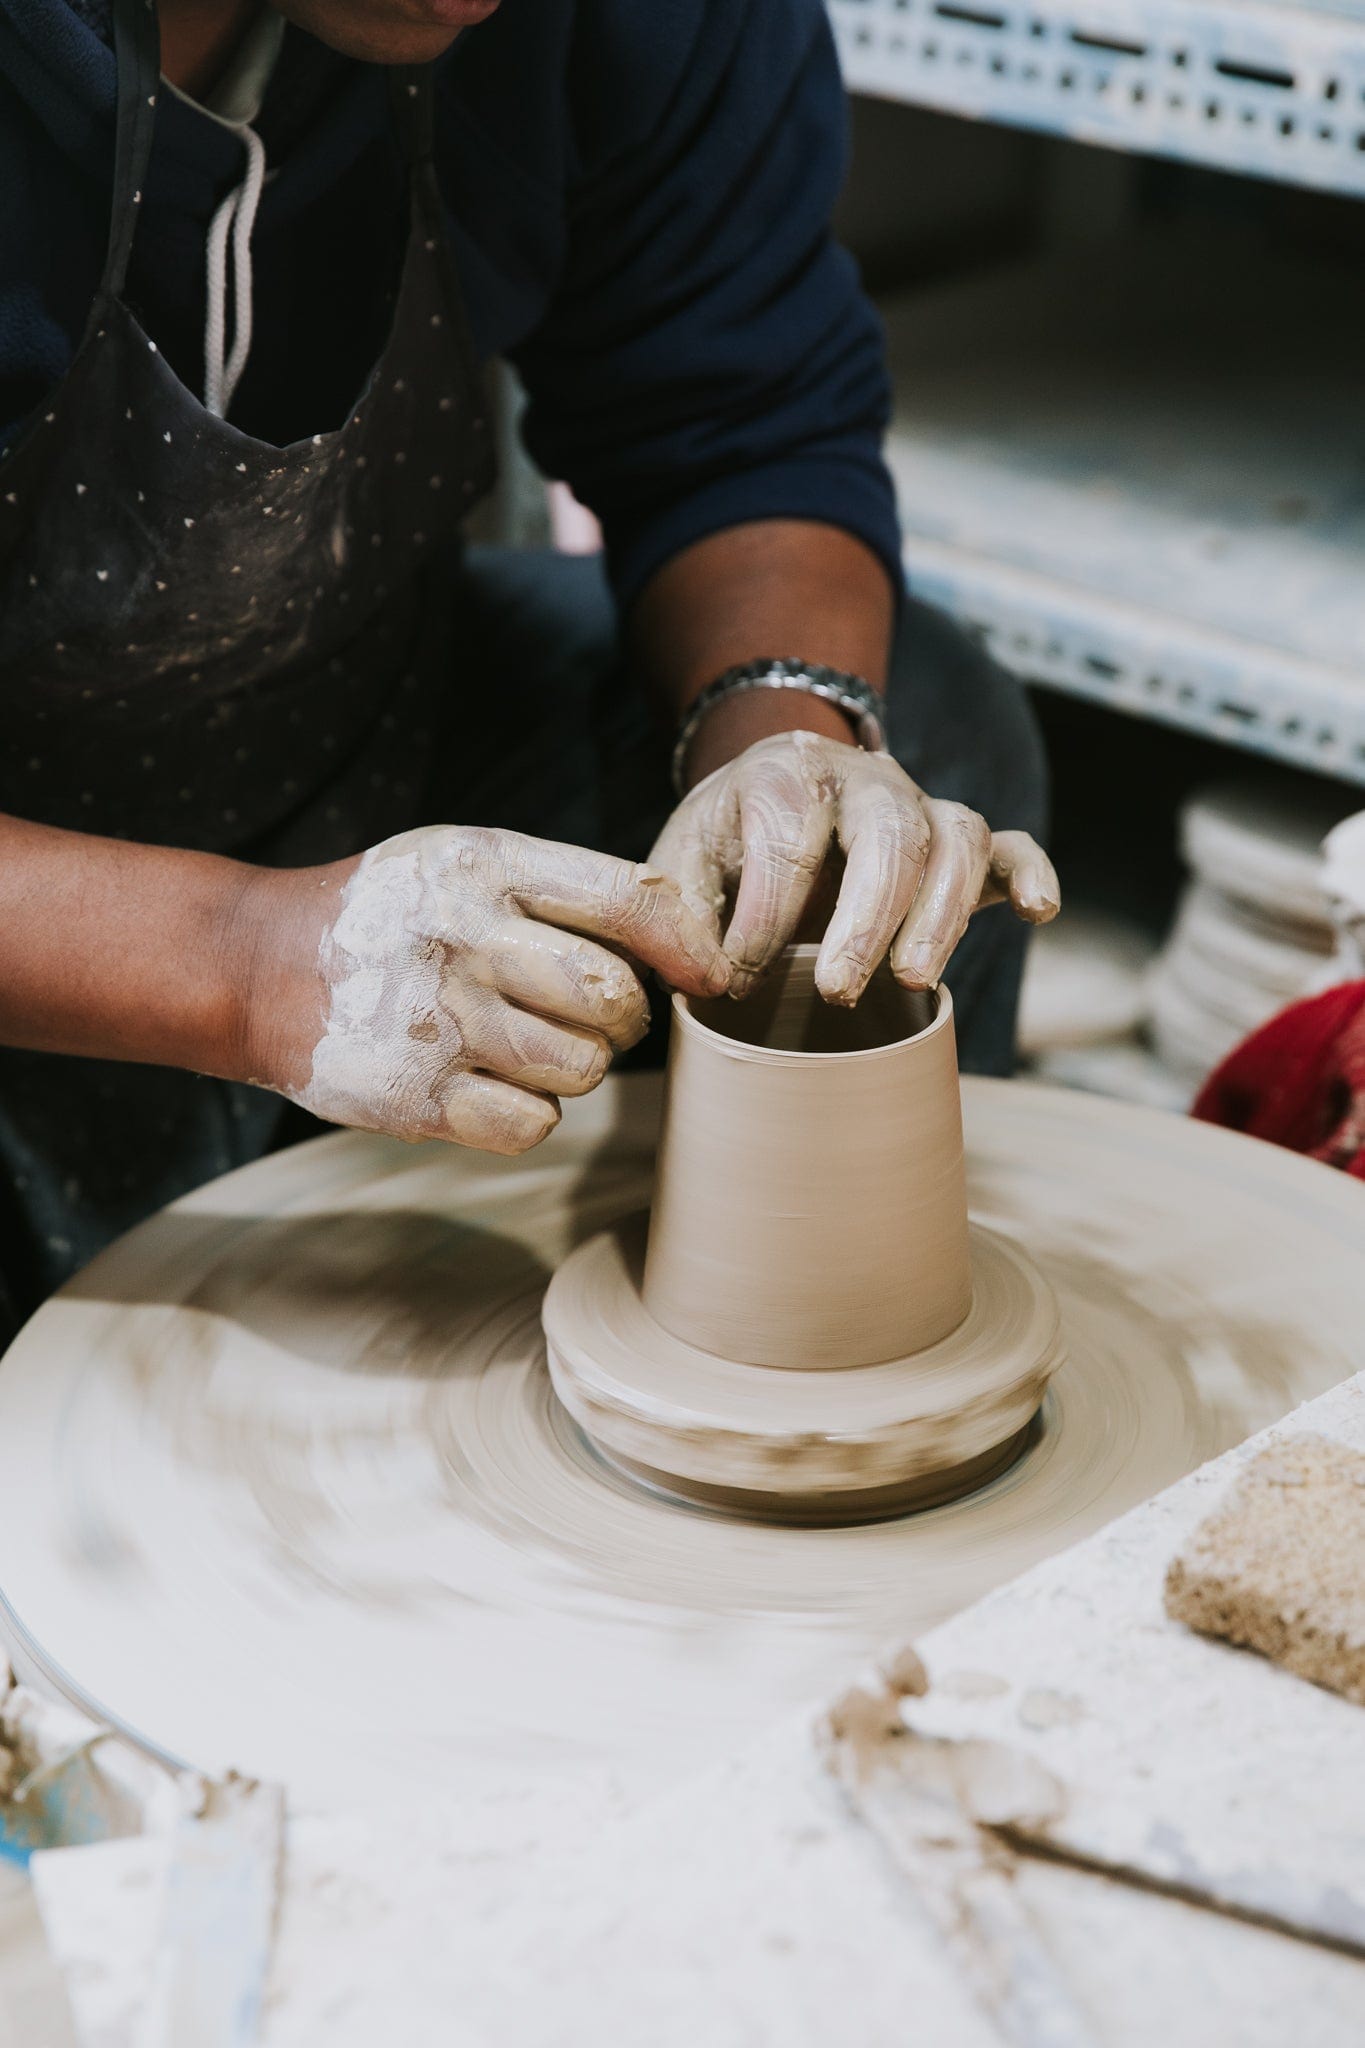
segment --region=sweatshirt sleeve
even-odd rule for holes
[[[879,449],[890,405],[883,335],[851,259],[833,240],[828,219],[845,170],[847,115],[823,0],[581,0],[570,75],[574,152],[566,262],[543,320],[514,356],[527,387],[526,445],[547,475],[563,478],[603,522],[611,577],[624,606],[664,561],[710,532],[769,517],[816,520],[850,531],[880,556],[897,587],[901,576],[893,489]]]

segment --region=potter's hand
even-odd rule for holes
[[[651,868],[508,832],[433,826],[391,838],[356,861],[309,871],[259,873],[251,915],[258,935],[253,954],[250,1072],[329,1121],[414,1139],[442,1138],[500,1153],[523,1153],[544,1138],[560,1118],[556,1096],[585,1094],[603,1078],[613,1052],[638,1041],[649,1018],[634,960],[694,995],[722,993],[731,977],[717,942],[664,875]]]
[[[831,853],[842,854],[843,872],[816,966],[817,986],[825,1000],[852,1006],[887,951],[896,980],[914,989],[938,982],[974,910],[1005,899],[1029,923],[1047,923],[1059,908],[1059,887],[1051,862],[1027,833],[991,831],[985,820],[965,807],[927,797],[893,759],[802,730],[764,738],[706,778],[682,800],[653,849],[650,861],[675,878],[686,900],[717,935],[732,891],[734,906],[723,945],[734,966],[730,993],[740,997],[793,938]]]

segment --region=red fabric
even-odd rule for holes
[[[1365,1180],[1365,979],[1341,985],[1280,1012],[1233,1051],[1206,1082],[1191,1111],[1195,1117],[1253,1135],[1323,1161]]]

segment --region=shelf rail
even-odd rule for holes
[[[1365,197],[1365,0],[1339,0],[1335,9],[1249,0],[961,0],[828,0],[847,84],[852,90],[1127,151],[1188,161],[1288,184]]]
[[[1123,602],[910,533],[904,542],[907,574],[916,594],[947,611],[978,636],[1002,664],[1030,682],[1358,785],[1365,785],[1365,678],[1273,648],[1251,645],[1183,621],[1177,623]]]

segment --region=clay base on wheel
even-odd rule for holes
[[[851,1527],[899,1519],[907,1514],[949,1504],[985,1486],[1009,1470],[1034,1439],[1041,1419],[1036,1415],[1027,1426],[1005,1443],[960,1466],[900,1484],[811,1497],[778,1495],[692,1483],[607,1454],[600,1445],[594,1447],[604,1462],[623,1476],[665,1497],[755,1520],[762,1520],[794,1528]]]
[[[910,1357],[864,1367],[788,1370],[731,1363],[689,1345],[654,1322],[640,1297],[647,1219],[639,1214],[582,1244],[559,1268],[545,1296],[543,1319],[551,1377],[560,1402],[610,1464],[667,1492],[764,1519],[814,1522],[872,1519],[943,1501],[984,1483],[1013,1460],[1063,1355],[1053,1291],[1016,1245],[975,1224],[971,1228],[973,1303],[963,1324],[942,1342]]]

